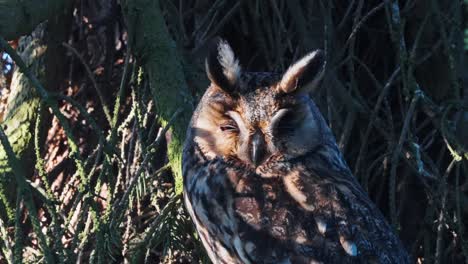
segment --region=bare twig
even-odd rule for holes
[[[62,126],[66,134],[69,141],[69,145],[71,150],[71,155],[74,159],[77,167],[77,170],[82,179],[82,184],[80,188],[84,191],[84,187],[87,183],[87,179],[84,174],[84,168],[78,146],[71,132],[71,129],[65,117],[61,112],[56,101],[54,101],[47,91],[42,85],[39,81],[30,71],[24,62],[15,50],[10,46],[6,40],[0,37],[0,48],[4,50],[8,53],[19,68],[28,78],[32,83],[47,106],[50,107]]]
[[[458,160],[453,159],[447,168],[443,177],[441,180],[441,190],[442,194],[441,201],[441,207],[438,218],[437,231],[436,249],[435,254],[435,264],[439,264],[442,263],[443,238],[442,238],[445,227],[445,223],[446,205],[448,192],[447,179]]]
[[[398,218],[396,206],[396,172],[400,155],[404,141],[406,140],[406,136],[409,130],[410,121],[413,118],[420,95],[420,93],[415,93],[405,118],[401,133],[400,132],[400,137],[394,151],[393,150],[391,161],[391,167],[389,180],[389,184],[390,188],[389,192],[390,214],[391,222],[394,228],[397,229]]]
[[[389,89],[394,83],[400,72],[400,68],[397,68],[390,77],[381,91],[373,109],[371,115],[369,119],[369,123],[364,134],[364,140],[361,145],[356,163],[354,173],[354,175],[359,175],[360,164],[364,154],[364,152],[367,147],[367,141],[368,141],[371,130],[374,123],[377,118],[378,112],[383,101]]]
[[[110,111],[103,94],[102,93],[98,85],[93,73],[90,68],[89,66],[79,52],[74,48],[70,45],[64,42],[63,41],[62,45],[71,51],[77,57],[84,67],[86,71],[89,78],[90,79],[101,102],[105,116],[109,123],[110,125],[112,119],[110,113]]]

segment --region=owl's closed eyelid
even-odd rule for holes
[[[238,113],[234,111],[230,111],[226,112],[226,114],[235,121],[241,133],[246,134],[248,133],[248,130],[242,118],[239,113]]]
[[[292,109],[284,108],[279,110],[278,110],[271,120],[271,124],[270,125],[271,128],[275,128],[280,120],[287,114],[292,111],[290,110]]]
[[[269,129],[273,132],[290,132],[301,125],[304,121],[307,115],[306,111],[300,107],[293,107],[289,108],[280,109],[273,117]]]
[[[236,122],[230,121],[223,123],[220,126],[221,131],[224,132],[235,133],[239,132],[239,130],[237,126],[238,125],[234,123]]]

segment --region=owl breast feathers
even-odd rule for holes
[[[243,72],[232,50],[226,42],[220,41],[206,60],[207,73],[211,83],[196,109],[189,126],[183,154],[183,168],[185,199],[187,208],[212,263],[410,263],[409,258],[401,243],[377,208],[370,200],[348,168],[324,119],[307,93],[319,84],[324,71],[324,54],[320,51],[312,52],[295,63],[283,74]]]

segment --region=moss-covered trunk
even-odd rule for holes
[[[181,159],[182,145],[184,140],[186,128],[191,115],[191,98],[187,86],[182,66],[182,63],[174,42],[169,34],[157,0],[135,0],[133,1],[122,1],[122,5],[126,19],[129,32],[132,51],[137,57],[149,79],[152,95],[157,107],[157,111],[159,115],[161,123],[164,127],[174,114],[178,111],[183,111],[177,117],[171,128],[171,135],[168,148],[168,159],[175,177],[176,189],[176,193],[182,193]]]
[[[42,138],[45,134],[51,119],[49,112],[40,107],[41,101],[34,87],[26,76],[17,67],[13,74],[7,105],[7,109],[1,123],[16,155],[24,167],[27,178],[33,175],[35,164],[34,143],[33,139],[36,120],[41,116],[42,122],[39,131]],[[30,36],[20,37],[18,50],[22,58],[33,74],[52,91],[56,91],[60,85],[59,81],[63,75],[65,67],[65,61],[64,50],[61,45],[68,33],[70,18],[71,5],[67,5],[66,12],[49,19],[49,23],[39,24]],[[0,146],[0,178],[2,185],[0,189],[0,195],[4,206],[0,207],[6,210],[11,221],[13,217],[10,203],[15,198],[11,172],[4,149]]]

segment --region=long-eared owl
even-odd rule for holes
[[[389,225],[350,171],[339,150],[334,137],[321,114],[309,95],[309,91],[318,85],[324,73],[325,55],[319,50],[308,54],[288,68],[284,74],[243,72],[229,45],[221,39],[206,59],[206,71],[211,83],[195,111],[188,129],[183,155],[184,197],[187,208],[210,259],[215,263],[409,263],[409,256]]]

